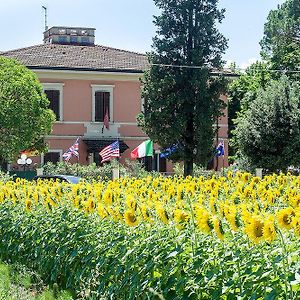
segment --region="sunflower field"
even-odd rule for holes
[[[300,299],[300,177],[282,174],[265,176],[263,180],[248,173],[228,173],[224,176],[208,178],[200,177],[147,177],[138,179],[126,177],[114,181],[84,182],[75,185],[50,181],[31,182],[23,180],[0,182],[0,260],[23,264],[39,273],[45,281],[73,291],[75,299],[260,299]]]

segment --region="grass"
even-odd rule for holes
[[[55,284],[51,289],[45,285],[39,276],[35,273],[26,269],[22,266],[18,265],[8,265],[0,262],[0,300],[52,300],[56,299],[61,300],[69,300],[73,299],[72,295],[66,291],[59,291]]]

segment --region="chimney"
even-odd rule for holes
[[[75,27],[60,27],[54,26],[44,32],[44,43],[58,44],[71,45],[77,45],[94,46],[95,34],[95,28]]]

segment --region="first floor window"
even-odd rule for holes
[[[160,158],[160,154],[158,153],[156,154],[153,155],[155,156],[147,156],[140,159],[140,161],[144,167],[146,171],[151,171],[166,172],[166,158]]]
[[[56,163],[60,161],[60,152],[49,152],[45,154],[44,155],[44,164],[46,164],[48,162]]]

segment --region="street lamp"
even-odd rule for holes
[[[32,159],[31,158],[27,158],[27,155],[23,153],[21,156],[21,158],[17,160],[17,164],[22,165],[24,167],[24,171],[25,171],[27,164],[28,166],[32,163]]]

